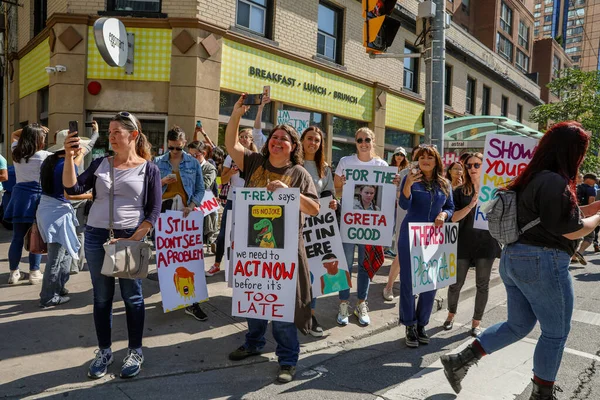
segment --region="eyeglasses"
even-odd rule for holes
[[[465,164],[465,166],[467,169],[470,169],[474,167],[475,169],[479,169],[481,167],[481,163],[474,163],[472,164],[469,163]]]
[[[181,147],[168,146],[168,150],[173,151],[181,151],[184,149]]]
[[[136,131],[139,131],[139,128],[137,124],[133,118],[132,114],[128,112],[122,111],[117,114],[118,117],[124,118],[131,122],[134,126]]]
[[[371,143],[372,141],[372,139],[367,137],[368,138],[360,138],[356,139],[356,141],[358,144],[362,144],[364,140],[365,143]]]

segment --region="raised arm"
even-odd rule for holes
[[[243,105],[243,101],[245,97],[245,94],[242,95],[235,104],[226,129],[225,140],[226,148],[229,154],[240,170],[244,171],[244,148],[240,142],[238,136],[240,120],[244,113],[248,110],[248,106]]]

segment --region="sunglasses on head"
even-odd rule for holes
[[[437,145],[433,144],[421,144],[417,147],[420,148],[430,148],[437,149]]]
[[[468,169],[470,169],[474,167],[475,169],[479,169],[481,167],[481,163],[466,163],[465,166]]]
[[[365,143],[371,143],[372,141],[372,139],[368,137],[366,138],[360,138],[356,139],[356,141],[358,144],[362,144],[364,140]]]
[[[116,114],[121,118],[122,118],[126,119],[131,122],[134,126],[136,131],[139,131],[138,125],[137,124],[133,118],[132,114],[128,112],[123,111]]]
[[[181,151],[184,149],[181,147],[168,146],[168,150],[173,151]]]

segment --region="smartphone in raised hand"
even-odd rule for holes
[[[78,121],[69,121],[69,133],[78,132]],[[74,148],[78,148],[80,146],[76,145],[75,144]],[[78,136],[78,133],[77,135],[74,136]]]
[[[262,102],[262,98],[263,94],[261,93],[259,94],[247,94],[244,99],[243,102],[244,105],[260,105]]]

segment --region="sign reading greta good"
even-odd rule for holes
[[[127,33],[124,24],[119,20],[115,18],[108,18],[104,17],[98,19],[94,24],[94,34],[96,45],[102,57],[107,64],[113,67],[122,67],[126,64],[128,56],[128,48]]]

